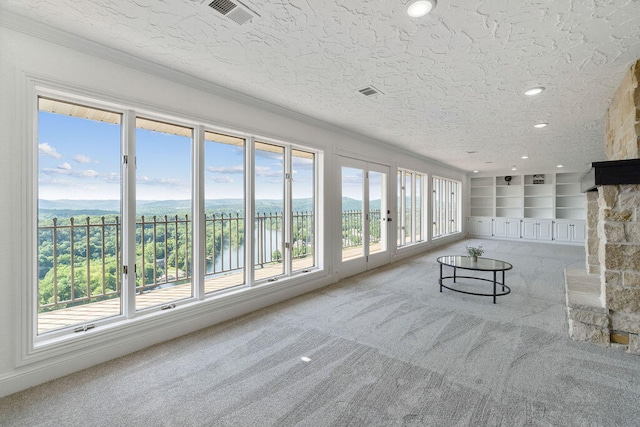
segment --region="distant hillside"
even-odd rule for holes
[[[67,217],[97,216],[118,214],[120,210],[120,202],[116,200],[39,200],[39,211],[41,219],[49,219],[55,217]],[[137,215],[183,215],[191,211],[191,202],[187,200],[167,200],[163,201],[137,201]],[[242,212],[244,209],[244,201],[240,199],[206,199],[205,204],[205,212],[220,214]],[[264,199],[255,201],[255,208],[257,212],[263,213],[282,212],[282,200]],[[307,212],[313,210],[313,200],[309,198],[293,200],[293,212]],[[350,210],[360,209],[361,203],[352,199],[344,198],[344,206]]]
[[[86,211],[86,207],[89,206],[94,210],[117,212],[120,208],[120,200],[48,200],[40,199],[38,202],[38,206],[40,210],[79,210]]]

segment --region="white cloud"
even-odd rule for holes
[[[210,166],[206,168],[210,172],[216,173],[239,174],[244,173],[244,167],[241,165],[238,165],[234,166]]]
[[[46,174],[57,174],[70,176],[82,178],[92,178],[97,177],[101,174],[94,170],[72,170],[70,165],[68,163],[64,163],[55,168],[43,168],[42,172]]]
[[[119,173],[115,172],[110,172],[104,175],[105,176],[106,182],[113,183],[117,183],[121,182],[121,178]]]
[[[93,163],[91,162],[99,163],[96,161],[94,161],[89,157],[85,155],[81,154],[76,154],[73,158],[76,162],[81,163]]]
[[[225,175],[221,175],[219,176],[215,176],[210,178],[210,180],[214,182],[223,184],[224,183],[233,183],[234,181],[232,177]]]
[[[255,172],[256,176],[261,177],[282,177],[283,175],[283,171],[281,170],[276,170],[269,168],[271,167],[263,166],[256,166],[255,168]]]
[[[74,184],[72,181],[53,177],[51,178],[45,178],[41,175],[39,179],[39,185],[44,186],[69,186]]]
[[[74,171],[74,176],[89,177],[96,177],[100,175],[97,171],[93,170],[84,170],[80,171]]]
[[[160,178],[144,176],[137,176],[137,183],[146,185],[157,186],[180,187],[184,186],[184,184],[181,180],[170,178]]]
[[[44,155],[46,155],[52,157],[56,159],[59,159],[63,156],[57,152],[56,149],[47,143],[43,143],[38,145],[39,150],[39,154]]]

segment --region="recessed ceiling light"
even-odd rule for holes
[[[407,8],[407,13],[410,17],[417,18],[424,16],[431,12],[431,11],[436,5],[436,0],[417,0],[419,1],[414,1],[409,4]]]
[[[543,128],[549,125],[547,124],[549,123],[539,123],[534,125],[535,128]]]
[[[544,87],[534,87],[536,88],[532,88],[524,92],[525,95],[529,96],[533,96],[541,93],[544,89]]]
[[[311,361],[312,360],[308,357],[306,356],[302,356],[304,357],[301,357],[301,359],[303,362],[307,362],[307,363]]]
[[[530,157],[528,156],[524,155],[526,156],[521,156],[521,159],[527,159]]]
[[[478,170],[474,170],[473,173],[478,173],[479,171]]]
[[[510,169],[513,171],[516,171],[517,169],[518,168],[514,166]]]
[[[557,165],[557,168],[562,168],[563,166],[564,165],[561,164]]]

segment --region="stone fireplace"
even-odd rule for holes
[[[640,60],[629,69],[614,97],[605,117],[605,151],[608,161],[593,163],[593,168],[582,178],[583,191],[587,191],[587,215],[586,270],[567,269],[565,273],[570,337],[575,340],[592,342],[599,345],[616,347],[640,356],[640,85]]]

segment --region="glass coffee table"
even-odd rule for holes
[[[510,293],[510,288],[505,285],[505,271],[509,270],[513,268],[511,264],[503,261],[487,258],[477,257],[477,261],[473,262],[471,257],[467,256],[450,255],[439,257],[437,260],[440,265],[440,275],[439,284],[441,293],[443,287],[453,291],[472,295],[485,296],[492,296],[494,305],[496,302],[496,297],[506,295]],[[488,293],[472,292],[458,288],[451,287],[456,283],[458,278],[462,278],[490,282],[493,284],[493,293]],[[470,276],[461,276],[456,273],[458,269],[477,271],[485,271],[494,273],[492,279]],[[453,276],[443,276],[443,266],[453,267]],[[453,279],[453,283],[448,286],[443,283],[445,279]],[[497,278],[498,271],[502,273],[502,281],[498,283]],[[498,286],[501,286],[501,292],[498,292]]]

